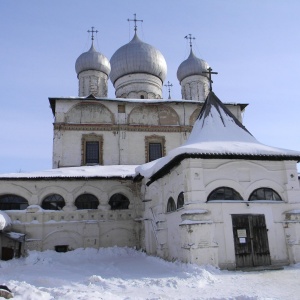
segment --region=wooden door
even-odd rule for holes
[[[268,241],[267,230],[265,222],[265,215],[232,215],[232,219],[234,240],[235,245],[236,267],[248,267],[270,265],[271,263]]]

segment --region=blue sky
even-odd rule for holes
[[[134,26],[126,21],[136,13],[138,19],[145,20],[138,28],[138,34],[143,41],[153,45],[161,51],[167,61],[168,73],[166,80],[174,84],[170,95],[175,99],[181,99],[180,87],[176,75],[178,66],[189,55],[189,45],[183,37],[190,33],[196,38],[193,48],[196,55],[207,61],[212,68],[219,73],[214,79],[213,90],[223,102],[249,103],[244,115],[244,125],[259,141],[268,145],[300,151],[300,33],[300,2],[296,0],[254,0],[248,1],[244,0],[160,0],[144,1],[124,0],[96,1],[58,0],[46,1],[40,0],[32,1],[0,0],[0,45],[1,68],[0,86],[1,92],[0,129],[0,172],[27,172],[52,168],[52,153],[53,117],[49,106],[48,97],[63,96],[77,96],[78,84],[74,66],[78,56],[90,48],[90,40],[87,30],[93,26],[99,31],[95,40],[96,48],[110,59],[114,52],[131,39]],[[109,85],[109,96],[114,98],[114,88]],[[168,97],[167,88],[164,88],[164,98]]]

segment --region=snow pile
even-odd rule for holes
[[[11,225],[11,221],[10,217],[5,213],[6,212],[0,211],[0,230],[2,230],[6,228],[7,226]]]
[[[299,281],[300,271],[300,265],[291,266],[279,271],[244,272],[237,272],[221,271],[210,266],[200,266],[177,262],[173,263],[157,258],[148,256],[144,253],[132,249],[115,247],[102,249],[78,249],[74,251],[65,253],[57,253],[53,251],[38,252],[34,251],[29,252],[29,257],[7,261],[0,261],[0,283],[8,286],[12,291],[16,300],[81,299],[109,299],[113,300],[124,299],[202,299],[227,300],[294,299],[299,299],[300,289]]]

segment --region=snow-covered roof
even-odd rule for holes
[[[268,146],[261,143],[255,139],[252,135],[226,107],[213,92],[210,92],[195,123],[191,133],[186,143],[181,146],[170,151],[167,156],[146,164],[142,165],[137,168],[137,172],[141,175],[150,179],[150,183],[159,178],[169,171],[174,165],[178,164],[182,160],[189,157],[210,158],[250,159],[251,160],[291,160],[300,161],[300,152]]]
[[[189,100],[181,99],[140,99],[118,98],[112,98],[100,97],[96,97],[92,95],[90,95],[86,97],[49,97],[49,100],[50,104],[53,114],[55,114],[55,102],[58,100],[76,101],[81,100],[89,100],[100,101],[109,102],[130,103],[153,104],[177,103],[188,103],[195,104],[204,103],[204,101]],[[228,102],[226,102],[226,105],[240,106],[242,111],[243,111],[248,104],[244,103]]]
[[[63,168],[53,169],[42,171],[27,173],[18,173],[0,174],[0,180],[7,179],[50,179],[61,178],[59,179],[68,178],[74,178],[78,179],[89,178],[93,178],[97,179],[104,178],[127,178],[132,179],[136,174],[135,170],[137,166],[135,165],[120,165],[100,166],[99,165],[95,166],[67,167]]]

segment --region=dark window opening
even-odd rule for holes
[[[143,94],[142,96],[141,94],[140,99],[144,99],[145,98]]]
[[[55,251],[58,252],[63,253],[68,251],[68,245],[56,245],[55,247]]]
[[[176,205],[174,200],[171,196],[168,200],[167,207],[167,212],[177,211],[176,210]]]
[[[6,195],[0,196],[0,210],[23,210],[27,208],[28,206],[28,201],[24,198],[20,196],[12,194],[10,194]]]
[[[248,201],[259,200],[267,200],[278,201],[282,201],[282,199],[279,194],[272,189],[270,188],[261,188],[254,190],[251,194]]]
[[[243,200],[243,199],[239,193],[233,189],[228,187],[220,187],[212,191],[208,197],[207,201],[220,200]]]
[[[177,209],[178,209],[184,206],[184,193],[182,192],[178,195],[177,202]]]
[[[161,143],[149,143],[149,162],[150,162],[157,159],[162,157],[162,147]]]
[[[99,162],[99,142],[97,141],[87,141],[86,144],[86,164],[98,164]]]
[[[63,210],[61,209],[65,206],[65,202],[64,199],[61,195],[57,194],[51,194],[44,199],[42,203],[42,208],[46,210]]]
[[[128,198],[122,194],[118,193],[112,196],[109,201],[109,205],[111,206],[111,210],[115,210],[128,209],[129,207],[130,202]]]
[[[90,194],[83,194],[79,196],[78,196],[75,201],[75,206],[76,206],[78,210],[85,209],[97,209],[99,204],[99,200],[94,195]]]

